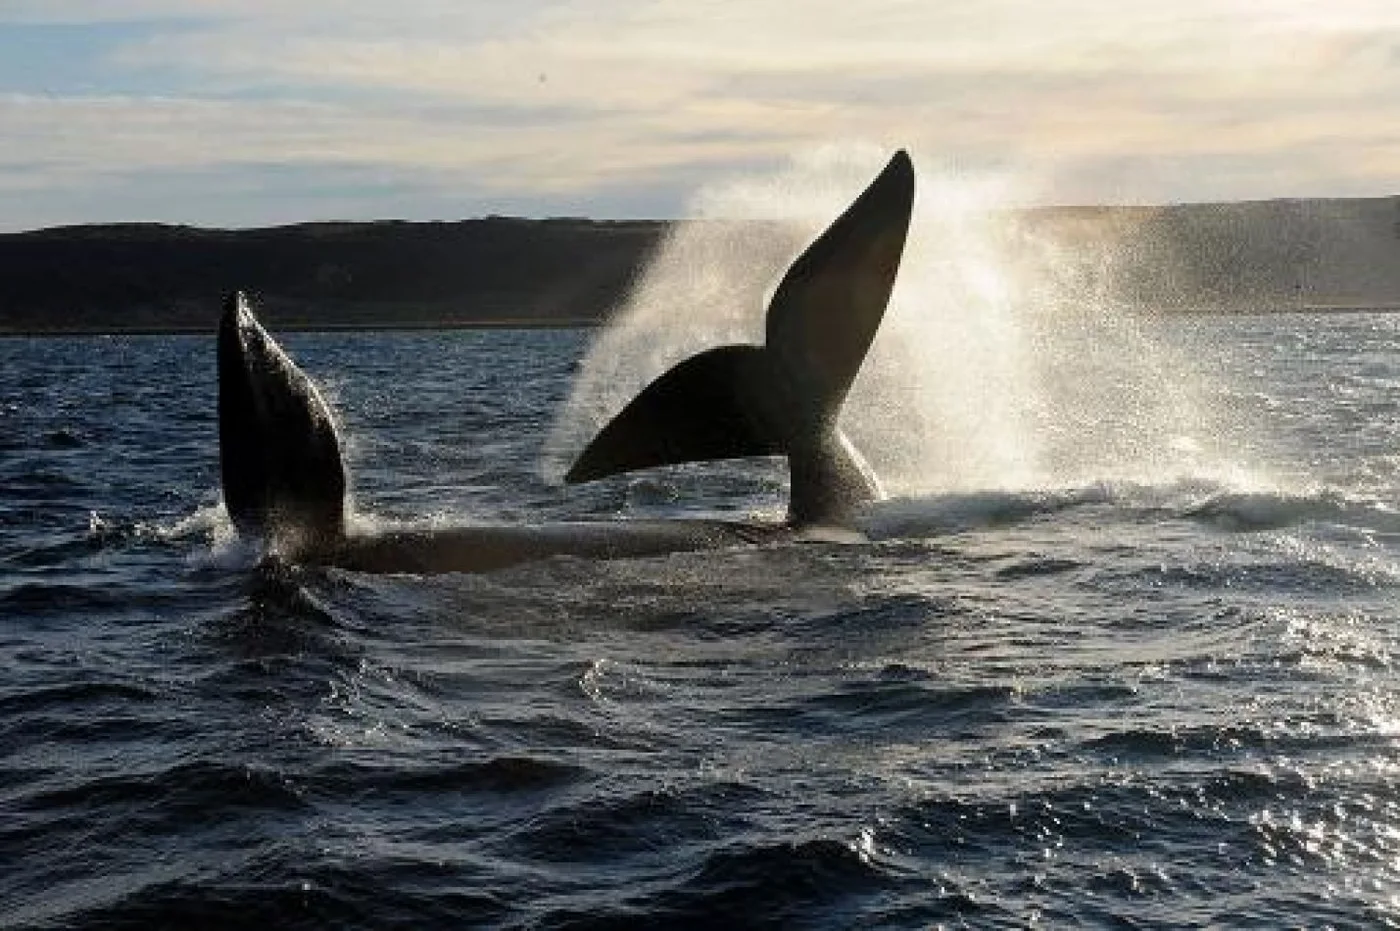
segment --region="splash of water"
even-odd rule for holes
[[[1149,318],[1153,307],[1128,306],[1110,295],[1121,252],[1112,240],[1057,236],[1006,206],[1026,191],[1010,177],[974,177],[921,162],[918,195],[905,255],[885,322],[843,413],[842,423],[893,492],[910,495],[969,490],[1055,488],[1112,480],[1158,485],[1193,477],[1245,487],[1270,483],[1231,458],[1242,424],[1230,423],[1210,382],[1180,347],[1167,344]],[[675,225],[626,302],[592,346],[546,447],[546,474],[556,477],[592,433],[653,378],[692,353],[723,343],[761,342],[766,301],[792,257],[858,193],[883,162],[885,152],[844,146],[808,153],[775,176],[742,178],[701,190],[690,206],[696,219]]]

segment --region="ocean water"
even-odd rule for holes
[[[0,339],[0,925],[7,928],[1230,927],[1400,927],[1400,352],[1400,316],[1282,314],[1136,321],[1131,339],[1153,353],[1077,354],[1016,381],[966,382],[983,399],[961,420],[924,400],[957,393],[933,376],[853,403],[848,422],[896,493],[864,518],[863,534],[613,562],[557,558],[485,575],[383,576],[265,564],[232,538],[218,505],[213,337]],[[587,331],[290,334],[284,344],[327,389],[344,422],[361,520],[516,521],[697,515],[769,520],[783,511],[784,472],[777,462],[718,463],[563,490],[549,480],[573,381],[587,381]],[[1121,348],[1122,329],[1076,337]],[[890,388],[887,370],[874,365],[861,382]]]

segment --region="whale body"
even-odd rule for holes
[[[654,380],[597,433],[564,476],[570,484],[667,464],[756,456],[785,455],[791,476],[788,516],[782,523],[703,520],[595,521],[532,525],[467,526],[366,532],[352,530],[347,521],[348,474],[334,415],[317,387],[256,319],[242,291],[225,299],[218,332],[219,437],[223,502],[239,535],[262,540],[270,551],[294,561],[369,572],[484,572],[557,554],[601,559],[653,555],[773,540],[816,525],[845,526],[862,506],[883,496],[877,478],[837,423],[840,409],[880,325],[898,271],[912,210],[915,176],[909,156],[901,150],[843,213],[792,262],[768,305],[763,346],[723,346],[687,359]]]

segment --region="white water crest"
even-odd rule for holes
[[[1237,460],[1254,432],[1219,399],[1225,371],[1202,371],[1183,349],[1155,338],[1150,307],[1127,306],[1108,297],[1115,270],[1132,255],[1103,238],[1057,239],[1010,207],[1027,199],[1028,183],[1018,177],[969,174],[917,159],[918,189],[909,239],[886,319],[843,413],[843,425],[894,494],[910,495],[992,489],[1060,488],[1111,480],[1157,485],[1194,477],[1246,489],[1275,485],[1256,464]],[[546,474],[556,478],[593,432],[654,378],[690,354],[729,342],[761,343],[767,299],[795,255],[851,201],[878,171],[889,153],[869,147],[828,147],[803,155],[775,175],[736,179],[702,189],[691,202],[692,219],[675,225],[607,327],[594,340],[546,447]]]

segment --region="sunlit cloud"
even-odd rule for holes
[[[0,35],[56,22],[114,37],[93,69],[120,93],[51,94],[0,85],[0,114],[8,137],[0,193],[113,172],[238,170],[265,163],[414,176],[479,194],[480,213],[500,202],[579,204],[635,184],[656,194],[653,211],[673,209],[706,179],[785,161],[795,153],[829,144],[905,145],[954,165],[1024,174],[1034,182],[1019,188],[1051,201],[1159,201],[1325,194],[1390,194],[1400,150],[1394,101],[1400,99],[1400,8],[1389,2],[1186,0],[1169,8],[1091,0],[933,4],[912,0],[711,3],[607,0],[491,4],[444,2],[210,2],[19,0],[0,10]],[[64,73],[63,49],[54,49],[54,75]]]

